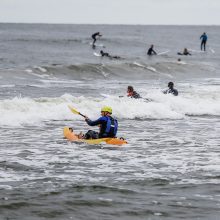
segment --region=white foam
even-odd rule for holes
[[[44,68],[39,66],[36,66],[35,69],[37,69],[44,73],[46,73],[48,71]]]
[[[186,115],[220,115],[220,94],[218,90],[210,92],[209,90],[205,93],[198,90],[195,94],[192,88],[191,92],[175,97],[171,95],[164,95],[161,91],[154,89],[156,90],[147,93],[145,97],[154,100],[151,102],[147,102],[143,99],[133,99],[125,97],[121,98],[117,96],[107,96],[99,98],[93,98],[81,96],[82,97],[75,97],[68,94],[55,98],[40,98],[36,99],[17,97],[0,101],[0,112],[1,116],[0,125],[19,126],[17,125],[42,123],[44,121],[56,119],[57,120],[75,119],[79,120],[80,116],[72,114],[66,106],[71,105],[78,110],[92,119],[95,119],[100,116],[100,109],[105,105],[112,106],[114,114],[117,118],[132,119],[138,118],[147,119],[180,119],[186,117]]]
[[[7,85],[0,85],[1,88],[11,88],[16,86],[13,84],[9,84]]]
[[[26,69],[25,71],[29,73],[32,73],[34,71],[30,69]]]
[[[208,49],[214,54],[215,52],[215,50],[211,48]]]
[[[156,68],[149,66],[146,67],[146,68],[151,71],[156,72],[157,72]]]
[[[146,66],[135,61],[133,64],[138,65],[136,66],[141,67],[149,70],[153,72],[157,72],[156,68],[150,66]]]

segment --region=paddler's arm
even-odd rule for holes
[[[104,117],[100,117],[100,118],[94,121],[90,120],[87,116],[85,119],[85,121],[86,121],[88,125],[93,126],[99,125],[104,123],[102,122],[106,121],[104,119],[103,121]]]

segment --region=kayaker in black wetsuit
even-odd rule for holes
[[[154,45],[151,45],[151,46],[148,50],[147,54],[150,55],[157,55],[157,54],[154,50],[154,48],[153,50]]]
[[[184,48],[183,53],[178,52],[177,54],[180,55],[192,55],[191,52],[190,54],[187,48]]]
[[[121,59],[121,57],[117,56],[113,56],[108,53],[103,51],[102,49],[100,52],[100,53],[102,57],[106,56],[107,57],[115,59]]]
[[[118,127],[118,123],[116,119],[111,116],[112,114],[112,108],[108,106],[104,106],[101,110],[101,117],[94,121],[91,120],[87,117],[85,117],[85,121],[86,121],[88,125],[93,126],[99,125],[100,129],[99,133],[95,131],[90,130],[84,135],[84,139],[92,139],[103,138],[112,137],[112,138],[116,137]]]
[[[135,91],[134,92],[134,88],[132,86],[128,86],[127,91],[127,96],[133,98],[137,99],[142,97]]]
[[[201,42],[201,51],[203,47],[205,52],[206,48],[206,43],[208,38],[205,32],[200,36]]]
[[[174,90],[174,83],[173,82],[169,82],[168,84],[168,88],[170,88],[166,90],[162,93],[167,94],[173,94],[174,96],[178,96],[178,92],[175,88]]]
[[[95,43],[97,39],[97,37],[101,37],[102,35],[101,36],[100,32],[95,32],[97,33],[92,34],[92,36],[91,36],[93,40],[92,46],[95,47]]]

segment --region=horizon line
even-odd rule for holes
[[[0,22],[0,24],[34,24],[51,25],[114,25],[123,26],[121,25],[130,26],[220,26],[220,24],[126,24],[120,23],[122,24],[116,23],[118,24],[112,23],[58,23],[40,22]]]

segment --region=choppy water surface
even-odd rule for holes
[[[45,219],[156,219],[219,219],[220,213],[220,149],[220,104],[219,51],[218,38],[220,31],[219,27],[185,27],[131,26],[37,25],[1,24],[0,44],[1,48],[0,95],[0,219],[22,219],[26,220]],[[76,132],[89,130],[88,126],[80,116],[72,114],[67,107],[70,104],[92,119],[97,119],[102,105],[111,105],[120,125],[118,135],[126,138],[129,143],[122,147],[70,143],[63,139],[62,130],[64,126],[72,126]],[[94,50],[90,46],[90,34],[97,30],[103,32],[103,37],[98,43],[105,45],[105,50],[124,57],[124,60],[114,60],[102,59],[93,55]],[[118,96],[126,95],[126,87],[132,84],[144,99],[136,100]],[[199,53],[199,35],[205,31],[209,34],[207,53]],[[168,81],[173,81],[179,91],[179,97],[174,97],[160,92],[166,88]],[[160,52],[170,50],[166,54],[150,58],[146,56],[147,47],[154,42],[156,50]],[[189,57],[181,57],[182,61],[178,62],[176,53],[183,47],[191,48],[193,55]],[[188,36],[182,37],[184,33]]]

